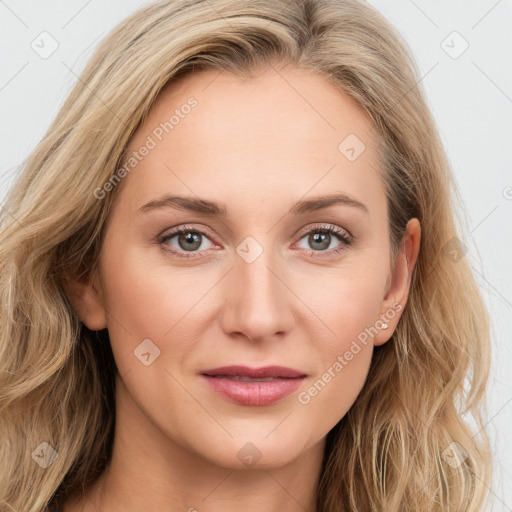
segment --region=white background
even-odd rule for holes
[[[492,487],[494,511],[512,511],[512,428],[512,344],[509,336],[512,331],[512,187],[512,77],[510,59],[512,52],[512,0],[447,1],[439,0],[371,0],[371,4],[378,8],[398,29],[412,49],[417,60],[428,102],[434,114],[464,202],[471,242],[467,254],[491,313],[494,351],[489,393],[488,430],[493,442],[495,458],[495,476]],[[0,86],[0,197],[2,201],[21,164],[43,135],[100,39],[118,22],[146,3],[141,0],[0,0],[0,49],[1,53]],[[42,31],[48,31],[60,45],[52,55],[43,60],[30,46]],[[454,55],[466,44],[457,36],[448,36],[456,30],[470,47],[457,58],[452,58],[443,47]]]

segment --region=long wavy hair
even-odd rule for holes
[[[128,143],[164,86],[184,74],[204,69],[226,71],[247,78],[256,67],[289,64],[318,73],[351,97],[370,117],[381,145],[381,169],[387,195],[392,259],[396,258],[407,221],[415,216],[422,225],[421,251],[413,272],[409,299],[390,342],[375,348],[368,378],[356,402],[328,435],[317,496],[317,512],[480,511],[486,502],[491,470],[489,442],[484,427],[486,386],[490,361],[490,320],[465,253],[466,239],[463,216],[455,206],[460,196],[421,85],[420,75],[406,43],[382,15],[362,0],[166,0],[146,6],[119,24],[100,44],[43,139],[24,163],[1,211],[0,240],[0,511],[47,512],[61,505],[70,495],[96,481],[111,457],[115,420],[115,365],[107,330],[92,332],[81,323],[66,293],[64,279],[93,271],[97,266],[106,217],[122,183],[98,199],[95,192],[119,170]],[[50,465],[36,463],[44,452],[55,458]]]

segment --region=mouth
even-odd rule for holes
[[[236,380],[246,382],[268,382],[283,378],[285,377],[280,377],[256,378],[252,378],[243,376],[235,375],[210,375],[206,374],[205,376],[215,378],[227,378],[232,380]],[[298,378],[300,377],[296,377],[294,378]]]
[[[290,368],[279,366],[269,366],[261,368],[251,368],[244,366],[230,366],[206,370],[201,373],[201,377],[205,380],[209,387],[223,398],[240,405],[260,406],[269,405],[278,401],[296,391],[307,376],[304,372]]]
[[[202,371],[201,374],[212,377],[235,377],[246,378],[255,380],[279,378],[291,378],[306,377],[305,373],[292,368],[281,366],[269,366],[257,368],[252,368],[240,365],[232,365]]]

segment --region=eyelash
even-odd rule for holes
[[[338,254],[353,243],[353,237],[345,230],[334,225],[318,225],[301,234],[299,241],[303,239],[307,235],[314,233],[325,233],[332,234],[342,243],[339,247],[331,250],[317,251],[309,250],[310,255],[314,257],[324,257],[323,254],[327,254],[331,256]],[[193,233],[200,234],[208,238],[208,234],[200,229],[189,226],[184,226],[162,236],[158,237],[157,242],[161,245],[163,250],[184,259],[199,258],[203,257],[196,252],[192,252],[189,254],[184,254],[180,251],[173,249],[164,246],[167,241],[183,233]]]

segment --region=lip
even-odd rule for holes
[[[205,370],[201,372],[200,376],[209,386],[213,390],[229,401],[243,405],[262,406],[272,404],[296,391],[307,375],[303,372],[291,368],[280,366],[270,366],[258,368],[252,368],[245,366],[238,365],[234,366],[227,366]],[[239,380],[240,379],[273,379],[267,381]]]
[[[200,372],[202,375],[217,376],[221,375],[224,376],[242,376],[250,378],[265,378],[276,377],[293,378],[307,375],[303,372],[288,367],[280,366],[269,366],[257,368],[251,368],[247,366],[239,365],[232,365],[216,368],[208,369]]]

